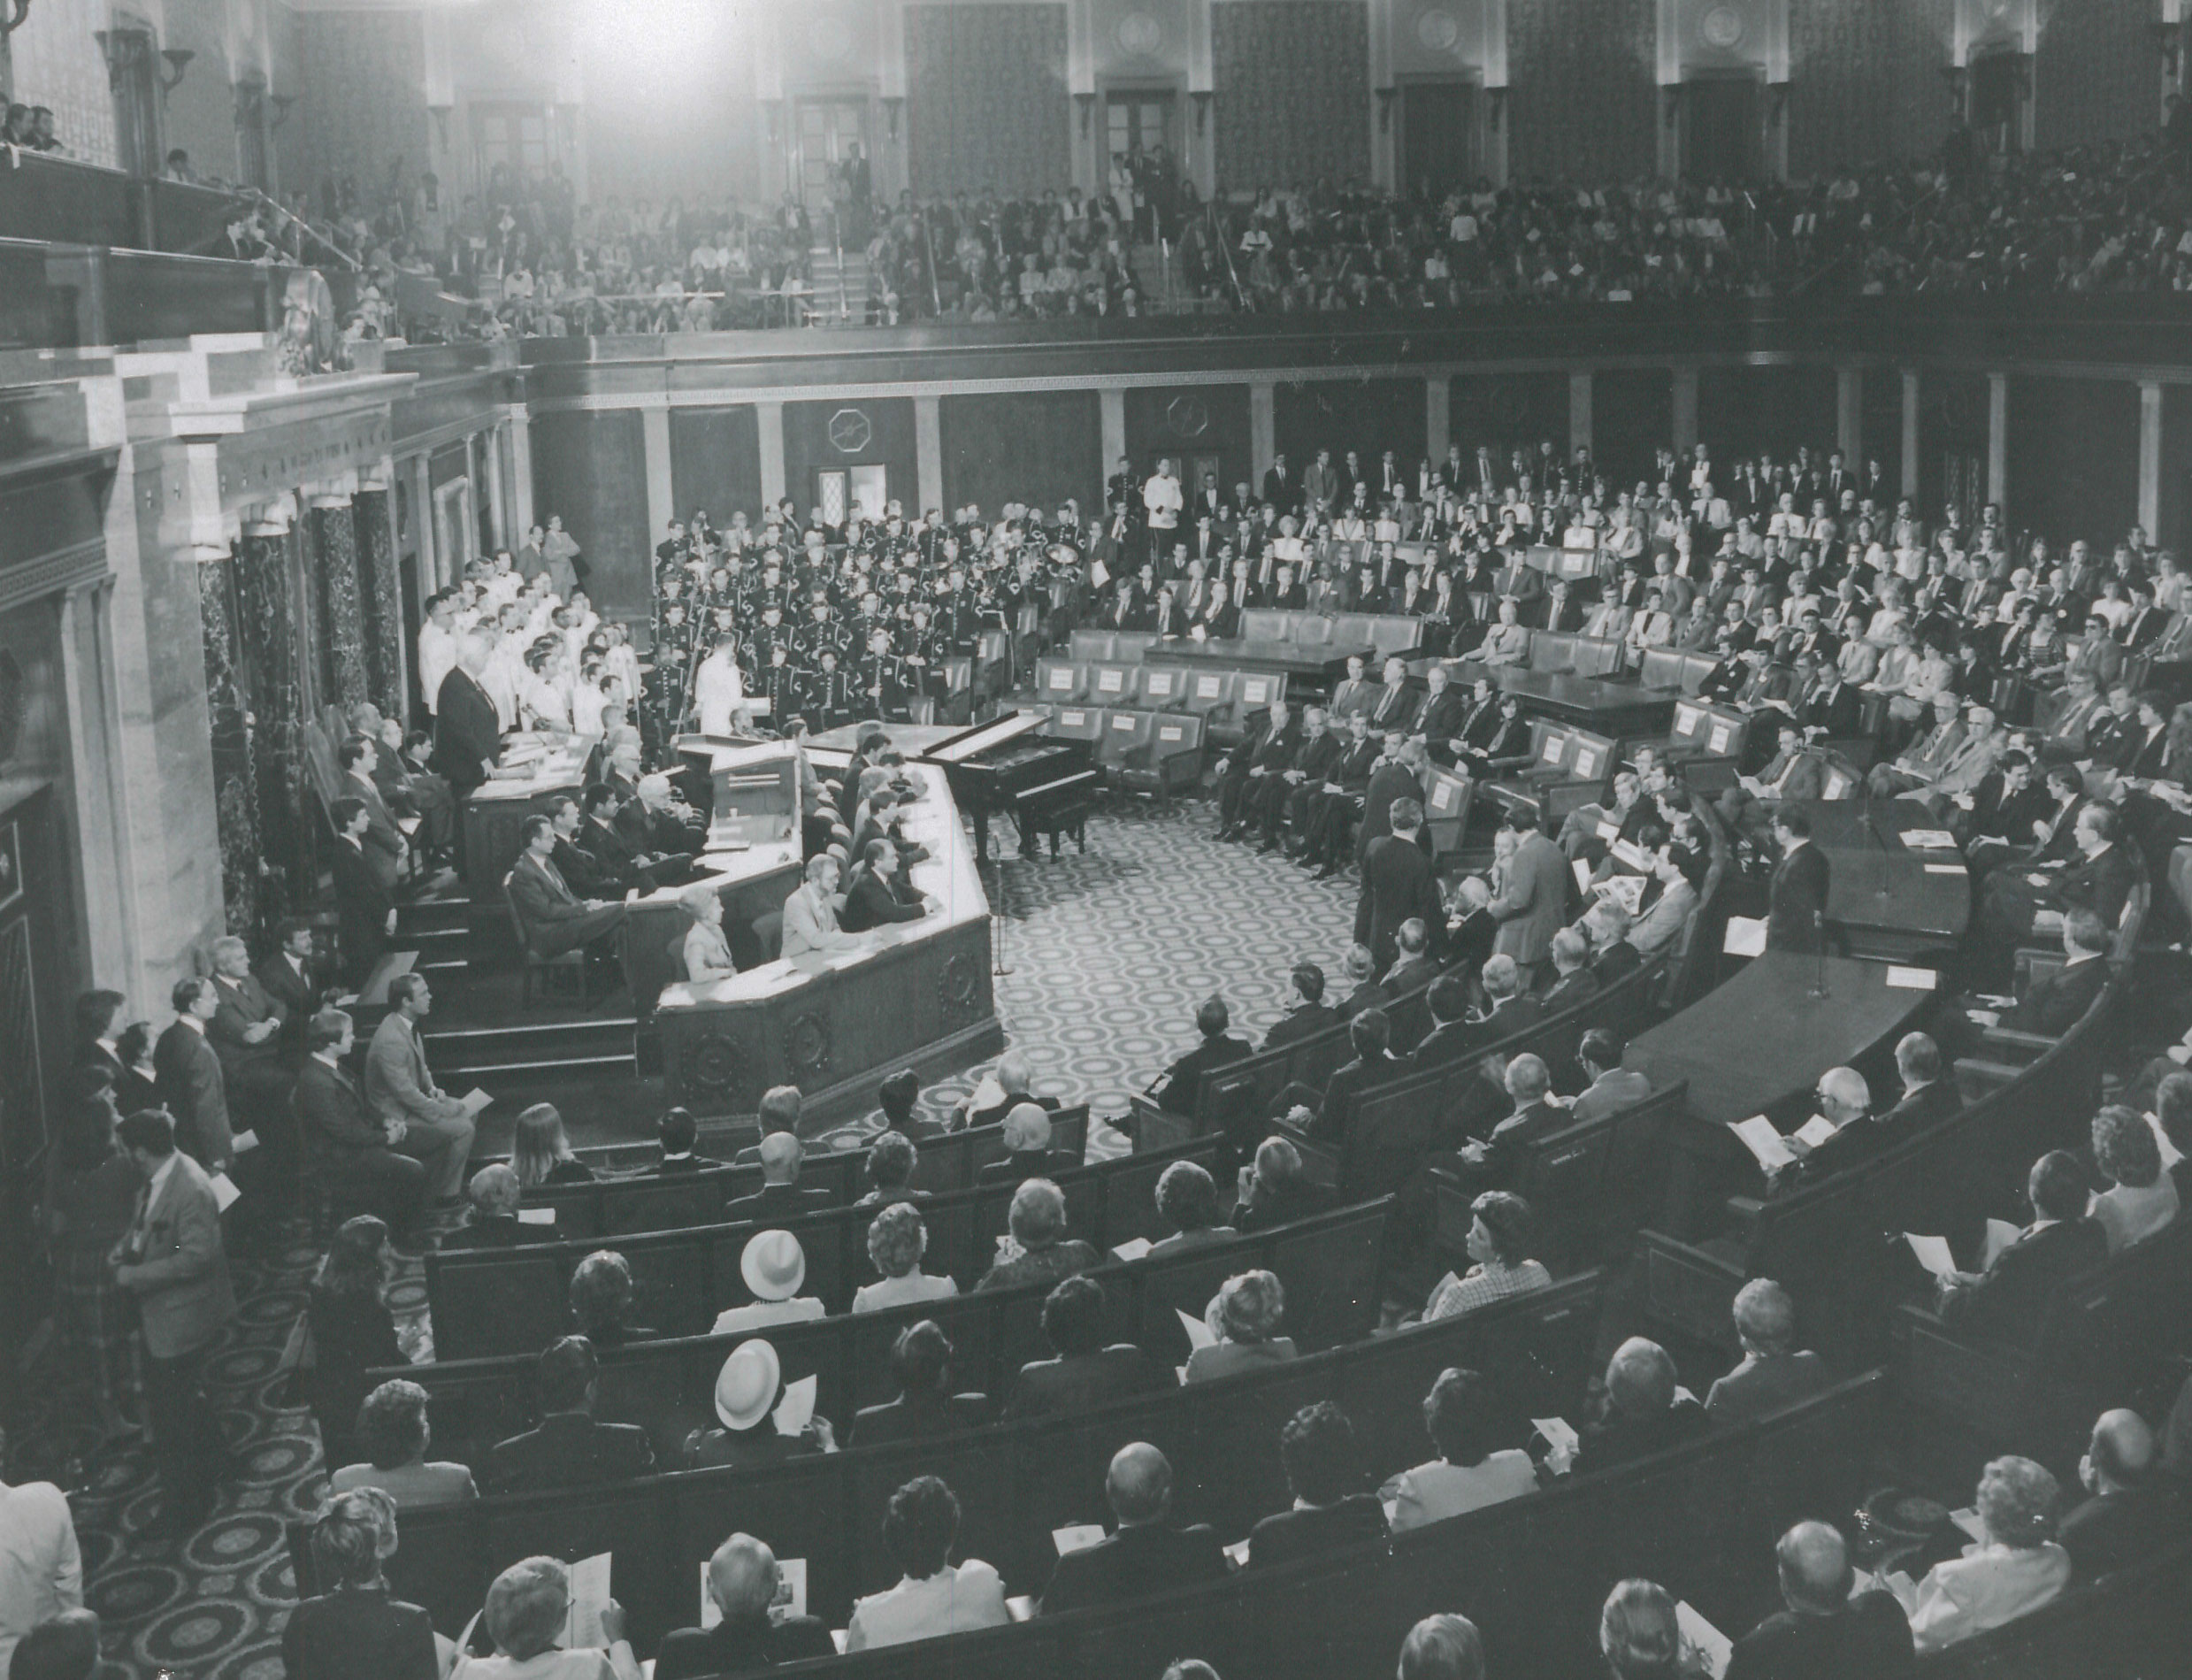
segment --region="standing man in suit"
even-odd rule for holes
[[[1354,941],[1369,948],[1380,974],[1391,967],[1395,954],[1395,934],[1402,923],[1421,918],[1428,928],[1443,931],[1445,921],[1432,867],[1420,842],[1423,812],[1420,799],[1404,794],[1391,803],[1391,832],[1375,840],[1362,855],[1362,879],[1354,928]]]
[[[488,646],[483,638],[467,633],[459,642],[457,662],[444,678],[435,701],[435,741],[431,767],[448,782],[456,798],[461,802],[494,775],[502,752],[500,714],[482,679],[490,662]]]
[[[1766,945],[1767,949],[1807,953],[1818,952],[1823,940],[1823,921],[1829,885],[1829,866],[1824,854],[1812,842],[1809,818],[1802,810],[1781,809],[1774,815],[1772,832],[1782,855],[1771,877]]]
[[[195,1531],[212,1509],[215,1488],[231,1458],[202,1386],[201,1355],[235,1315],[235,1301],[222,1243],[217,1201],[206,1170],[178,1151],[171,1116],[150,1109],[124,1117],[118,1135],[124,1149],[147,1181],[134,1220],[113,1255],[117,1285],[135,1298],[145,1345],[145,1385],[153,1451],[165,1493],[157,1526],[171,1538]]]
[[[388,806],[374,779],[378,752],[372,740],[359,735],[343,741],[337,750],[343,794],[359,800],[366,808],[368,820],[364,840],[364,852],[383,887],[393,894],[410,849],[393,811]]]
[[[1569,876],[1567,863],[1559,847],[1539,829],[1535,813],[1519,809],[1508,818],[1519,839],[1514,852],[1507,861],[1488,909],[1498,926],[1493,953],[1512,957],[1522,973],[1523,990],[1530,989],[1536,972],[1549,958],[1552,937],[1563,924]]]
[[[1118,1524],[1115,1532],[1100,1542],[1060,1557],[1039,1607],[1045,1615],[1130,1601],[1175,1587],[1223,1580],[1230,1571],[1216,1534],[1207,1525],[1179,1527],[1169,1521],[1172,1472],[1165,1455],[1153,1446],[1136,1441],[1119,1449],[1110,1462],[1104,1492]]]
[[[160,1036],[154,1051],[157,1089],[187,1153],[210,1173],[226,1171],[233,1157],[233,1137],[225,1078],[219,1058],[206,1038],[220,1002],[211,980],[192,977],[176,983],[171,1000],[178,1018]]]
[[[537,813],[526,818],[522,828],[524,849],[508,879],[508,890],[534,956],[550,958],[606,939],[622,924],[625,912],[625,903],[579,899],[550,859],[558,838],[551,818]]]
[[[308,1054],[295,1086],[295,1105],[305,1151],[324,1163],[338,1208],[356,1208],[379,1216],[403,1242],[418,1215],[427,1187],[427,1171],[419,1160],[396,1152],[390,1145],[397,1123],[372,1116],[356,1078],[344,1064],[355,1042],[353,1018],[341,1010],[329,1009],[316,1014],[307,1026]]]
[[[419,1161],[426,1170],[428,1192],[435,1206],[455,1206],[459,1201],[476,1128],[472,1112],[437,1087],[428,1069],[418,1027],[431,1009],[431,993],[425,977],[415,972],[397,977],[389,986],[390,1013],[377,1028],[367,1054],[364,1099],[375,1116],[388,1128],[390,1147]]]
[[[1271,467],[1266,470],[1262,482],[1262,499],[1282,515],[1298,510],[1301,499],[1299,481],[1289,466],[1284,453],[1275,454]]]
[[[329,812],[336,837],[331,856],[345,978],[361,986],[386,950],[388,938],[395,932],[396,913],[394,901],[367,854],[364,839],[370,818],[362,800],[347,797],[335,800]]]
[[[241,939],[225,937],[213,942],[215,1014],[205,1032],[222,1065],[224,1085],[234,1119],[266,1146],[266,1155],[237,1162],[238,1174],[265,1162],[266,1171],[253,1171],[245,1187],[253,1193],[287,1197],[279,1187],[294,1184],[297,1135],[289,1098],[296,1078],[294,1065],[284,1057],[280,1039],[285,1023],[283,1008],[268,997],[250,970],[248,948]]]
[[[1372,843],[1392,832],[1391,810],[1397,802],[1404,798],[1415,801],[1420,809],[1426,793],[1425,779],[1429,771],[1428,754],[1421,741],[1401,739],[1397,733],[1384,734],[1385,749],[1373,766],[1365,793],[1362,816],[1357,830],[1356,861],[1360,866]]]

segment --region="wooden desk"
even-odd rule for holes
[[[474,903],[500,910],[502,883],[522,850],[522,828],[527,817],[547,814],[551,802],[561,796],[577,797],[582,789],[592,742],[577,752],[550,753],[532,778],[489,780],[462,802],[464,880]]]
[[[768,1087],[793,1083],[804,1094],[804,1119],[827,1123],[865,1109],[882,1078],[904,1066],[926,1075],[958,1069],[993,1053],[1003,1046],[992,990],[989,907],[942,770],[914,763],[908,770],[926,783],[926,794],[908,813],[906,830],[932,855],[913,869],[913,885],[941,900],[941,909],[919,922],[877,931],[867,948],[826,958],[779,959],[706,986],[676,984],[662,990],[654,1016],[663,1047],[666,1101],[709,1116],[752,1114]]]
[[[1651,737],[1667,733],[1674,716],[1675,700],[1671,694],[1656,694],[1629,684],[1559,672],[1534,671],[1520,666],[1487,666],[1475,660],[1446,661],[1457,684],[1472,685],[1480,679],[1489,679],[1501,693],[1520,695],[1528,711],[1614,737]]]
[[[736,960],[758,965],[761,951],[751,929],[755,918],[778,910],[801,880],[801,843],[795,838],[738,854],[704,854],[698,862],[716,885],[724,907],[724,931]],[[620,932],[620,958],[639,1019],[644,1023],[653,1012],[658,994],[681,970],[671,958],[672,946],[680,946],[692,922],[681,901],[695,882],[662,889],[630,902]]]
[[[1828,856],[1830,867],[1827,917],[1843,932],[1851,955],[1905,963],[1955,947],[1968,924],[1972,911],[1972,884],[1959,851],[1915,851],[1905,845],[1901,835],[1910,829],[1940,829],[1943,826],[1921,804],[1903,799],[1788,802],[1809,814],[1813,841]],[[1930,872],[1928,865],[1955,865],[1953,871]]]
[[[1378,664],[1378,655],[1374,646],[1233,639],[1199,642],[1184,638],[1153,642],[1142,655],[1143,663],[1200,667],[1214,666],[1246,671],[1286,675],[1290,680],[1327,692],[1345,676],[1348,659],[1360,656],[1371,670]]]

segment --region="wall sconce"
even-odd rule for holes
[[[0,17],[0,42],[4,40],[24,24],[29,13],[32,0],[13,0],[11,16]]]
[[[888,137],[893,144],[899,140],[901,117],[906,102],[904,96],[885,96],[882,100],[886,119]]]
[[[1207,131],[1207,122],[1213,95],[1208,89],[1191,92],[1195,111],[1195,131],[1199,136]]]
[[[2173,81],[2179,77],[2182,39],[2182,23],[2165,19],[2156,19],[2150,26],[2155,46],[2162,59],[2165,73]]]
[[[438,104],[430,105],[429,109],[434,119],[441,149],[446,151],[449,149],[448,119],[454,109],[453,104]]]
[[[161,55],[171,69],[172,74],[163,73],[159,79],[163,93],[171,92],[182,82],[188,64],[196,57],[194,50],[171,49],[162,50]]]
[[[1083,138],[1086,139],[1091,133],[1093,110],[1098,96],[1092,92],[1083,92],[1073,95],[1078,111],[1080,132]]]
[[[1768,103],[1767,107],[1767,124],[1770,128],[1778,128],[1785,122],[1791,84],[1784,81],[1767,84]]]
[[[1508,90],[1507,86],[1502,85],[1487,89],[1489,123],[1493,130],[1499,130],[1505,126]]]
[[[1968,72],[1966,66],[1951,64],[1940,65],[1939,71],[1950,100],[1952,111],[1960,114],[1964,106]]]
[[[272,116],[269,131],[278,130],[284,123],[291,109],[297,102],[299,96],[292,95],[271,95],[268,102],[272,109]]]
[[[1392,86],[1375,89],[1378,105],[1379,128],[1381,134],[1390,133],[1391,109],[1398,89]]]
[[[1682,90],[1680,84],[1669,84],[1662,88],[1663,126],[1669,130],[1675,129],[1680,117],[1682,100]]]

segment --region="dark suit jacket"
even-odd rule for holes
[[[2073,864],[2055,884],[2052,895],[2064,907],[2090,909],[2100,917],[2104,927],[2115,929],[2137,873],[2123,842],[2112,843],[2096,856]]]
[[[303,1026],[318,1007],[322,986],[317,963],[308,961],[304,974],[301,977],[283,955],[278,952],[258,965],[253,975],[266,995],[282,1007],[287,1014],[284,1031],[276,1039],[287,1043],[294,1055],[303,1055]]]
[[[291,1612],[281,1642],[284,1669],[291,1680],[438,1680],[440,1665],[430,1615],[420,1607],[392,1599],[386,1588],[335,1591],[302,1601]]]
[[[787,1221],[825,1210],[835,1205],[829,1188],[793,1185],[767,1185],[752,1195],[728,1202],[724,1209],[724,1221],[734,1224],[747,1222],[765,1223]]]
[[[1611,986],[1641,967],[1643,959],[1640,951],[1624,938],[1597,954],[1591,966],[1603,988]]]
[[[1771,879],[1766,944],[1769,950],[1816,952],[1821,937],[1814,917],[1826,908],[1830,866],[1816,843],[1806,841],[1777,863]]]
[[[1707,1421],[1702,1406],[1695,1400],[1678,1398],[1665,1412],[1644,1418],[1631,1418],[1614,1411],[1583,1428],[1571,1472],[1578,1477],[1641,1458],[1690,1440],[1705,1431]]]
[[[884,1442],[926,1438],[956,1433],[987,1423],[991,1410],[988,1396],[972,1392],[941,1397],[921,1390],[859,1410],[847,1446],[864,1447]]]
[[[159,1096],[177,1122],[177,1145],[202,1163],[214,1160],[226,1161],[232,1154],[232,1133],[223,1071],[219,1059],[203,1034],[178,1020],[162,1032],[154,1047],[154,1063]]]
[[[294,1103],[307,1149],[349,1152],[386,1147],[386,1135],[379,1121],[369,1112],[357,1080],[346,1068],[331,1068],[317,1056],[308,1056],[297,1080]]]
[[[1407,1063],[1388,1052],[1373,1059],[1358,1056],[1336,1070],[1330,1077],[1314,1119],[1306,1130],[1307,1136],[1322,1142],[1337,1144],[1344,1139],[1354,1103],[1362,1093],[1391,1081],[1407,1070]]]
[[[847,894],[847,901],[838,918],[841,930],[850,932],[862,932],[888,924],[903,923],[922,919],[926,911],[917,897],[909,901],[901,897],[890,884],[863,867],[857,873]]]
[[[1978,1283],[1949,1294],[1943,1305],[1943,1320],[1960,1332],[1979,1338],[2029,1345],[2036,1336],[2046,1308],[2054,1293],[2066,1283],[2101,1266],[2107,1259],[2106,1239],[2099,1224],[2088,1216],[2029,1231],[2004,1247]]]
[[[1230,1568],[1215,1531],[1206,1524],[1180,1528],[1165,1523],[1121,1528],[1100,1543],[1059,1558],[1039,1607],[1046,1615],[1135,1600],[1180,1586],[1222,1581]]]
[[[1054,1178],[1057,1173],[1083,1164],[1060,1151],[1027,1150],[1011,1152],[1002,1158],[985,1164],[976,1173],[977,1185],[1018,1185],[1031,1178]]]
[[[494,1492],[533,1491],[634,1477],[650,1471],[655,1461],[646,1431],[635,1425],[598,1423],[581,1413],[548,1415],[534,1430],[496,1444],[491,1450],[485,1479]]]
[[[1822,1615],[1784,1610],[1769,1616],[1736,1643],[1723,1680],[1907,1680],[1914,1672],[1913,1640],[1905,1613],[1891,1594],[1879,1590],[1857,1593],[1833,1615]]]
[[[486,780],[483,763],[497,761],[501,749],[500,719],[493,701],[475,678],[458,665],[446,674],[436,696],[434,744],[430,767],[448,782],[453,793],[461,800]]]
[[[438,1246],[442,1249],[477,1249],[510,1247],[537,1240],[555,1240],[557,1234],[554,1227],[528,1226],[513,1216],[479,1216],[475,1212],[465,1222],[442,1234]]]
[[[1541,994],[1540,1001],[1546,1014],[1551,1015],[1580,1004],[1596,994],[1600,986],[1599,978],[1586,967],[1560,978]]]
[[[603,932],[609,917],[605,910],[590,909],[568,883],[550,875],[553,863],[543,866],[541,861],[529,853],[520,856],[510,871],[508,892],[526,928],[535,955],[545,957],[556,955],[582,945]]]
[[[1336,1009],[1321,1001],[1314,1003],[1305,1002],[1297,1005],[1270,1028],[1261,1047],[1268,1050],[1294,1043],[1339,1024],[1342,1019]]]
[[[755,1621],[721,1622],[713,1629],[681,1628],[668,1632],[662,1640],[655,1667],[655,1680],[695,1680],[701,1676],[730,1676],[836,1653],[828,1629],[820,1619],[809,1615],[771,1622],[765,1615]]]
[[[1372,845],[1391,833],[1391,807],[1397,799],[1406,796],[1422,802],[1425,790],[1413,771],[1396,762],[1389,761],[1377,765],[1371,773],[1365,793],[1365,802],[1357,833],[1356,854],[1358,863],[1366,858]],[[1374,728],[1389,726],[1378,724],[1374,712]]]
[[[2019,1031],[2058,1037],[2067,1032],[2084,1014],[2106,984],[2110,971],[2107,961],[2097,957],[2071,964],[2034,981],[2014,1009],[2005,1014],[2003,1024]]]
[[[1057,1357],[1023,1364],[1003,1414],[1009,1419],[1085,1411],[1123,1399],[1178,1387],[1176,1371],[1134,1344],[1122,1342],[1089,1354]]]
[[[339,932],[347,974],[355,981],[362,982],[386,946],[387,917],[394,908],[393,900],[360,848],[339,838],[329,848],[338,912]]]
[[[2140,1563],[2182,1538],[2188,1524],[2184,1505],[2164,1486],[2146,1485],[2087,1499],[2062,1520],[2057,1538],[2070,1554],[2077,1578],[2089,1581]]]
[[[1476,1024],[1467,1021],[1455,1021],[1437,1024],[1417,1044],[1409,1059],[1411,1068],[1418,1070],[1454,1062],[1470,1054],[1478,1040]]]
[[[1390,966],[1396,954],[1396,932],[1406,920],[1422,918],[1435,941],[1444,934],[1445,920],[1432,864],[1420,845],[1384,832],[1370,841],[1362,853],[1362,881],[1354,926],[1354,941],[1369,948],[1380,971]]]
[[[1226,1034],[1216,1038],[1209,1038],[1169,1066],[1154,1098],[1159,1107],[1171,1113],[1192,1114],[1203,1075],[1253,1054],[1253,1047],[1244,1040]]]
[[[1382,1505],[1373,1493],[1353,1495],[1328,1507],[1279,1512],[1259,1521],[1251,1532],[1248,1567],[1271,1567],[1324,1554],[1374,1539],[1390,1538],[1390,1530]]]

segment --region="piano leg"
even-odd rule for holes
[[[988,812],[977,805],[973,813],[977,865],[990,862]]]

